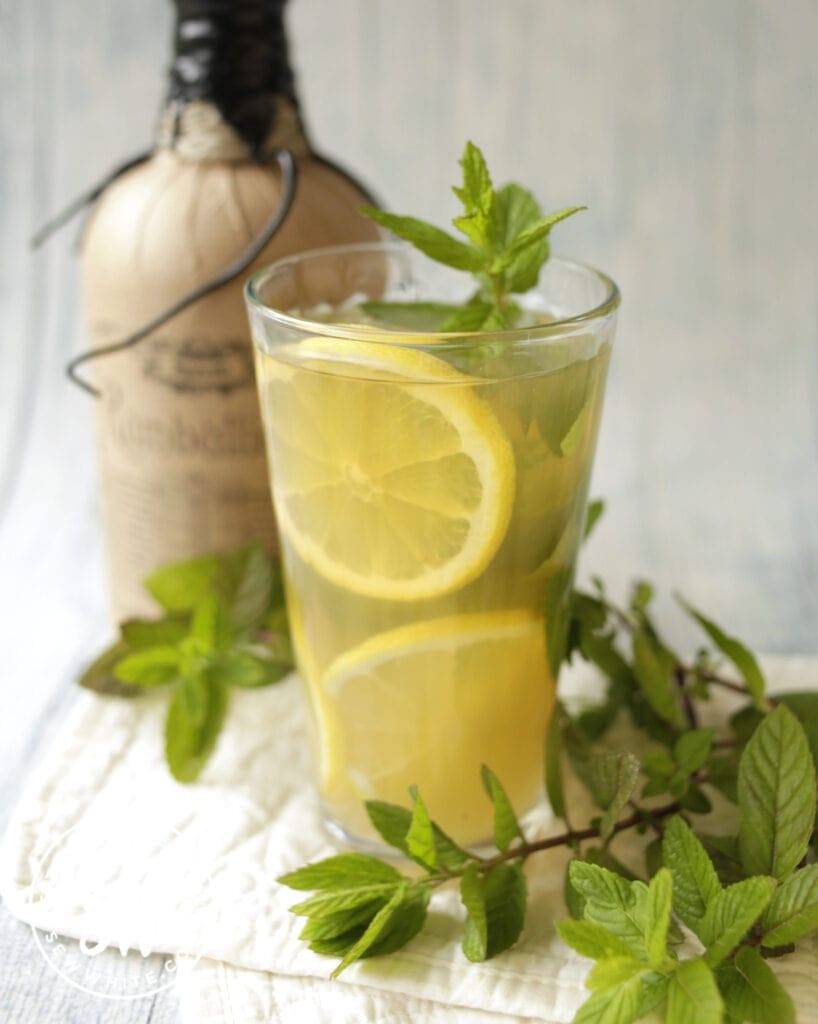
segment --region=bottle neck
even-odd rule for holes
[[[168,97],[160,124],[158,145],[176,150],[184,157],[195,160],[244,160],[262,155],[273,146],[284,146],[299,154],[307,151],[289,59],[284,20],[285,0],[174,0],[177,16]]]

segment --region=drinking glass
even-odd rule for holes
[[[315,773],[329,830],[362,847],[377,839],[364,805],[369,799],[407,805],[409,788],[416,785],[432,817],[460,843],[479,843],[491,836],[492,808],[481,782],[481,764],[492,768],[521,812],[540,798],[545,737],[565,642],[567,613],[620,295],[610,278],[587,266],[553,257],[545,264],[537,290],[520,297],[520,327],[496,332],[458,333],[427,329],[447,314],[440,304],[466,301],[470,281],[399,244],[371,243],[320,250],[280,260],[253,276],[246,291],[293,645],[307,700]],[[402,304],[388,314],[400,327],[379,326],[386,302]]]

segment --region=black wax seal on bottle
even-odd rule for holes
[[[261,147],[274,126],[278,99],[285,97],[297,108],[297,101],[284,24],[285,0],[175,0],[177,16],[174,38],[175,51],[170,70],[169,101],[179,107],[196,100],[208,101],[216,106],[225,121],[234,127],[255,153]]]

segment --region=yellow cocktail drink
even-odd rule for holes
[[[532,326],[526,344],[478,338],[462,342],[331,323],[320,329],[314,322],[301,332],[282,331],[274,344],[257,335],[257,372],[295,652],[308,697],[320,794],[328,818],[352,838],[373,838],[362,801],[376,799],[406,804],[408,786],[416,783],[433,817],[460,842],[480,842],[490,836],[492,807],[482,788],[479,767],[485,762],[499,776],[520,812],[533,805],[541,790],[543,748],[562,640],[558,626],[570,585],[582,523],[610,348],[606,335],[584,328],[567,340],[548,323]]]

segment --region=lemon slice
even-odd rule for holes
[[[511,446],[489,405],[475,393],[475,381],[431,354],[402,346],[379,343],[316,338],[285,347],[278,358],[260,357],[262,403],[269,435],[274,496],[280,530],[301,558],[331,582],[363,595],[407,602],[452,592],[478,576],[495,554],[507,530],[514,494],[514,461]]]
[[[406,805],[408,786],[417,784],[434,818],[462,842],[481,841],[491,834],[492,809],[480,782],[480,764],[489,764],[503,782],[520,811],[531,805],[539,793],[545,731],[555,689],[546,665],[544,619],[527,609],[457,615],[403,626],[374,636],[334,660],[313,695],[323,744],[321,792],[329,811],[345,822],[356,822],[360,835],[372,832],[360,802],[373,798]]]

